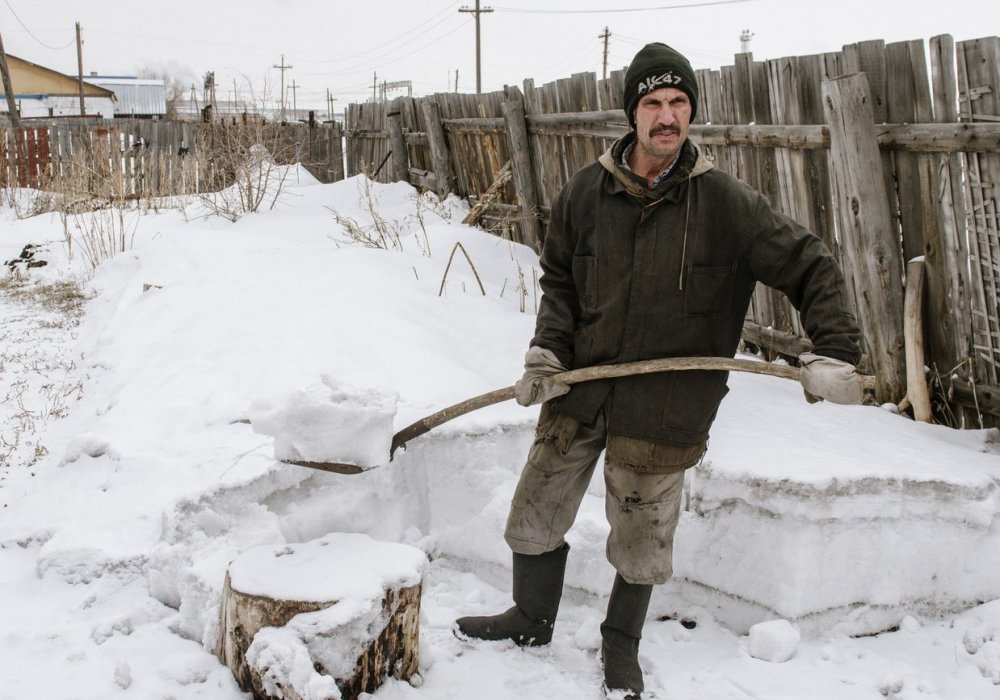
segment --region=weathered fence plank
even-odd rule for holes
[[[875,139],[870,94],[865,75],[860,73],[825,81],[823,87],[827,118],[831,133],[831,148],[838,219],[849,281],[853,284],[862,327],[876,377],[876,396],[879,401],[899,401],[905,393],[904,346],[902,331],[902,281],[900,254],[886,203],[887,199],[879,165],[881,160]]]

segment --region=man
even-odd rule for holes
[[[802,383],[807,394],[841,403],[861,403],[862,387],[854,366],[860,358],[859,333],[840,271],[825,245],[810,232],[778,213],[753,188],[715,169],[686,136],[698,106],[698,86],[689,62],[669,46],[653,42],[638,52],[625,75],[624,109],[633,129],[597,161],[574,175],[556,199],[541,257],[543,298],[516,398],[523,406],[543,402],[534,443],[512,500],[504,537],[513,551],[513,607],[499,615],[458,619],[456,633],[472,639],[509,639],[526,646],[548,644],[559,604],[568,549],[564,536],[571,526],[601,452],[605,452],[606,513],[611,526],[606,555],[617,572],[601,632],[605,689],[638,699],[644,687],[637,649],[653,585],[668,580],[685,470],[697,464],[705,453],[710,427],[727,389],[728,372],[686,371],[590,382],[569,387],[550,376],[565,369],[666,357],[735,355],[754,285],[758,280],[785,293],[797,308],[815,351],[802,356]]]

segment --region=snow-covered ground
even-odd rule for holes
[[[296,168],[276,208],[230,221],[206,215],[198,200],[172,202],[127,220],[137,225],[133,247],[91,271],[77,247],[69,258],[59,215],[15,216],[27,206],[0,208],[0,261],[14,259],[29,242],[48,263],[0,289],[0,698],[244,698],[213,654],[221,591],[228,562],[255,546],[305,543],[339,532],[417,547],[430,557],[423,580],[419,683],[388,682],[374,698],[600,698],[599,626],[614,573],[604,559],[603,485],[595,480],[572,533],[566,591],[552,646],[540,649],[461,642],[450,631],[455,616],[496,612],[509,605],[509,554],[501,536],[506,507],[530,440],[537,411],[509,402],[469,414],[416,439],[390,463],[349,477],[276,462],[292,442],[273,410],[330,395],[362,412],[375,405],[378,421],[353,427],[371,439],[344,453],[363,462],[381,454],[378,432],[390,418],[397,429],[462,399],[514,383],[535,322],[537,257],[529,250],[459,223],[466,207],[455,199],[442,203],[403,184],[373,185],[361,178],[322,186]],[[733,698],[1000,698],[1000,439],[996,431],[957,431],[913,423],[882,408],[807,404],[796,383],[734,373],[704,465],[690,474],[675,555],[675,581],[656,590],[640,652],[649,688],[657,698],[698,699]],[[76,298],[67,282],[80,282],[88,300],[77,325]],[[385,236],[388,250],[365,247],[357,239]],[[754,628],[753,623],[783,618],[792,624]],[[349,439],[347,429],[333,427],[326,438]]]

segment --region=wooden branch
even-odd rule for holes
[[[444,271],[439,289],[439,297],[442,296],[449,271],[456,251],[461,250],[474,274],[476,280],[483,296],[486,296],[486,293],[477,270],[466,250],[459,240],[453,248],[450,255]]]
[[[462,221],[463,224],[470,225],[475,225],[482,215],[495,201],[501,194],[504,187],[512,178],[512,164],[510,160],[507,160],[486,192],[480,197],[475,205]]]

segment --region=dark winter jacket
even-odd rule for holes
[[[543,292],[533,344],[548,348],[569,368],[669,357],[690,356],[732,357],[737,349],[746,312],[757,280],[785,293],[799,311],[803,326],[814,345],[814,352],[856,364],[860,358],[858,326],[850,306],[842,274],[826,246],[809,231],[774,210],[763,196],[741,181],[714,168],[694,144],[687,140],[671,177],[651,191],[643,179],[615,164],[635,137],[634,132],[620,140],[597,161],[574,175],[555,200],[541,258]],[[685,371],[578,384],[567,395],[552,402],[555,411],[591,424],[603,406],[610,434],[682,446],[703,443],[727,389],[727,371]]]

